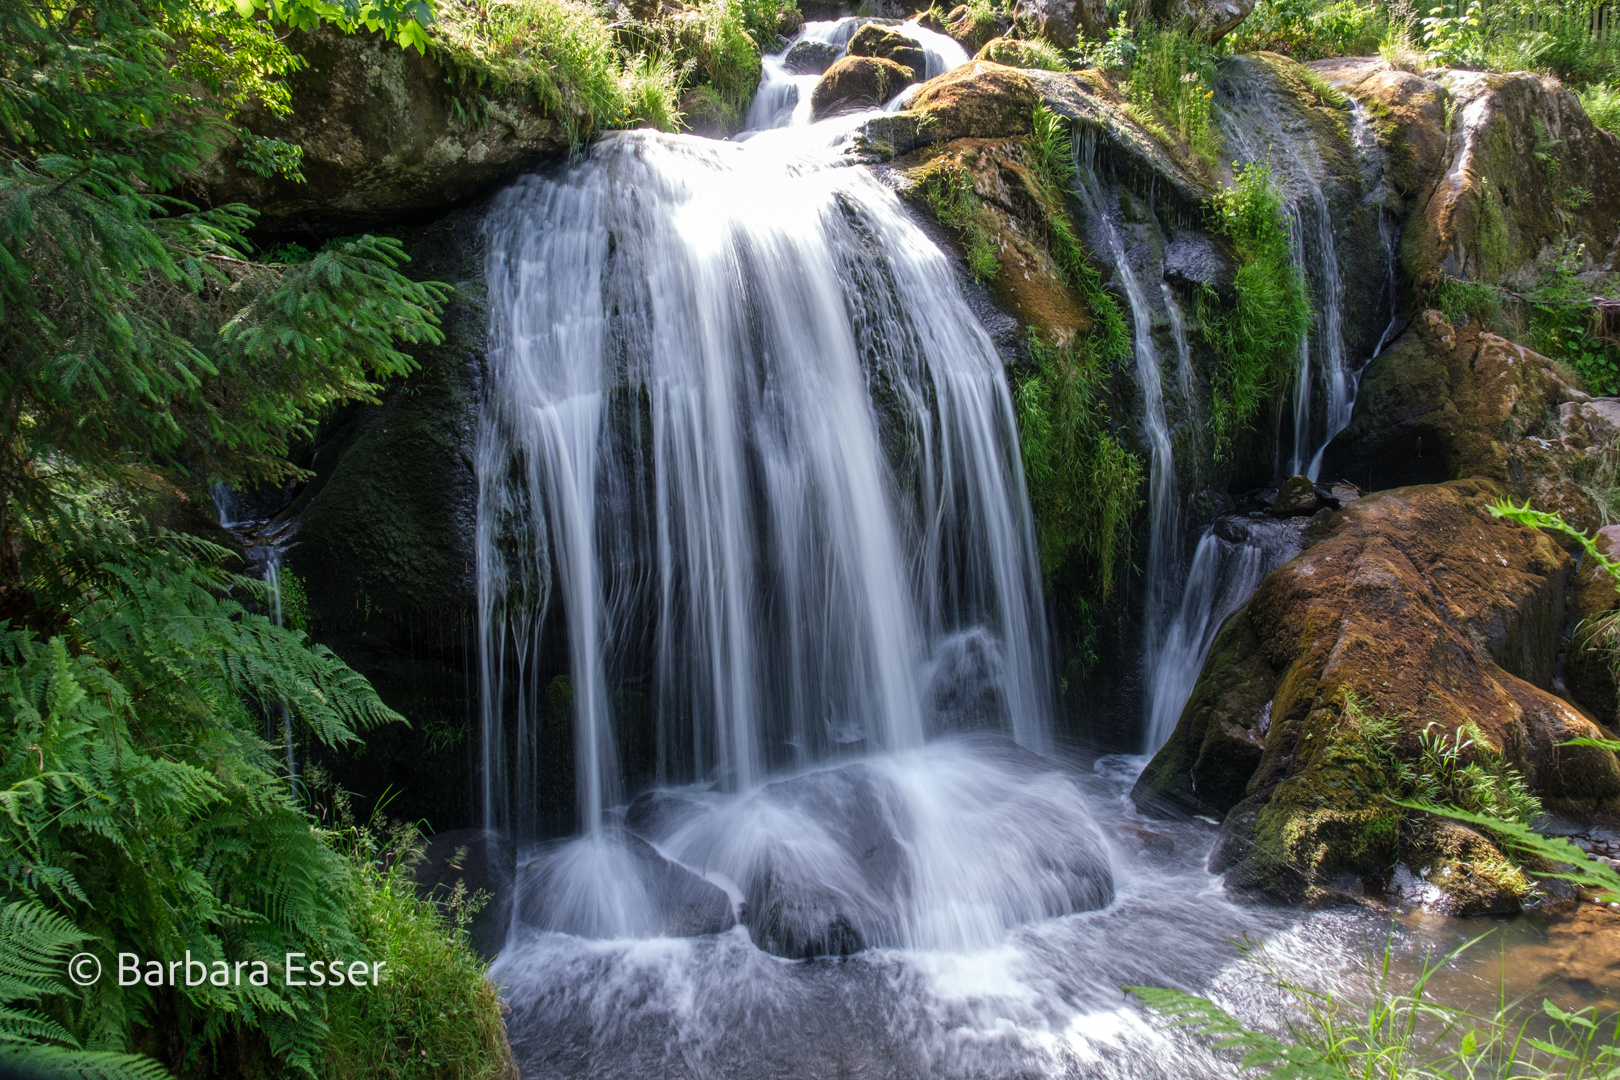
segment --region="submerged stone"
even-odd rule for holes
[[[783,61],[784,68],[789,74],[798,75],[822,74],[843,56],[844,50],[838,46],[827,42],[807,40],[798,43],[789,50]]]

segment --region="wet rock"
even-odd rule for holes
[[[818,120],[839,113],[878,107],[917,79],[912,69],[881,58],[854,56],[845,56],[830,67],[814,87],[811,99],[813,117]]]
[[[469,942],[477,953],[486,959],[492,959],[504,946],[512,912],[516,869],[514,847],[510,839],[484,829],[468,829],[440,833],[430,839],[423,860],[413,872],[418,892],[423,898],[442,902],[452,896],[458,884],[467,900],[481,892],[488,901],[474,917],[469,929]]]
[[[1563,431],[1563,440],[1570,445],[1585,449],[1604,450],[1620,436],[1620,398],[1599,398],[1588,400],[1574,400],[1563,402],[1559,407],[1559,425]]]
[[[767,802],[789,807],[822,825],[823,835],[814,839],[823,848],[807,858],[802,851],[772,853],[746,884],[745,922],[757,947],[774,955],[795,959],[853,954],[866,948],[869,941],[894,940],[897,912],[911,888],[895,815],[896,798],[886,779],[868,766],[859,764],[817,772],[768,785],[763,795]]]
[[[1574,95],[1556,80],[1524,72],[1508,74],[1447,70],[1425,77],[1390,71],[1378,61],[1341,60],[1314,65],[1329,81],[1366,104],[1381,140],[1397,151],[1405,166],[1405,188],[1419,200],[1403,237],[1402,258],[1410,278],[1420,287],[1432,287],[1445,277],[1522,287],[1533,285],[1546,258],[1570,238],[1582,243],[1593,266],[1611,263],[1620,240],[1620,140],[1592,124]]]
[[[908,102],[908,113],[927,120],[932,141],[945,142],[962,138],[1006,138],[1027,135],[1032,129],[1033,111],[1042,98],[1028,76],[1020,70],[976,59],[925,83]]]
[[[1080,38],[1102,38],[1107,36],[1110,24],[1108,6],[1105,0],[1018,0],[1013,9],[1014,19],[1019,25],[1027,27],[1026,31],[1064,49],[1074,48]]]
[[[1223,629],[1175,734],[1144,773],[1142,795],[1185,804],[1208,797],[1206,782],[1191,792],[1182,777],[1208,747],[1204,771],[1227,766],[1225,796],[1254,749],[1225,730],[1256,732],[1267,721],[1260,760],[1225,819],[1211,867],[1227,873],[1228,887],[1295,901],[1324,902],[1349,892],[1380,893],[1379,875],[1398,858],[1441,857],[1395,847],[1399,835],[1384,796],[1392,787],[1387,754],[1413,755],[1419,734],[1431,721],[1448,731],[1470,723],[1556,812],[1587,817],[1620,805],[1620,762],[1612,753],[1562,745],[1572,738],[1600,731],[1589,719],[1548,691],[1555,673],[1565,591],[1574,563],[1549,537],[1488,515],[1501,490],[1476,480],[1387,491],[1357,499],[1323,525],[1323,538],[1266,579],[1249,604]],[[1498,909],[1501,890],[1518,893],[1524,885],[1508,861],[1465,845],[1453,834],[1439,834],[1430,848],[1475,867],[1474,876],[1434,882],[1460,910]],[[1364,716],[1389,718],[1391,733],[1373,738],[1347,703],[1353,697]]]
[[[1155,859],[1165,859],[1173,855],[1175,850],[1175,839],[1168,833],[1132,823],[1127,823],[1119,826],[1119,833],[1124,842],[1140,856]]]
[[[1180,28],[1195,38],[1210,44],[1216,43],[1246,18],[1254,9],[1256,0],[1150,0],[1149,8],[1153,21],[1162,26]],[[1104,32],[1087,36],[1106,36],[1106,26]]]
[[[877,58],[889,60],[911,71],[915,80],[927,74],[926,54],[922,47],[913,39],[880,25],[869,23],[860,27],[850,39],[846,47],[847,55]]]
[[[380,34],[344,34],[325,28],[308,33],[294,32],[288,42],[306,66],[287,77],[293,109],[289,116],[279,118],[249,106],[239,121],[254,134],[279,138],[302,147],[304,182],[262,177],[236,164],[241,155],[234,145],[220,153],[187,188],[186,195],[209,206],[241,201],[258,209],[257,227],[272,234],[337,235],[412,219],[472,198],[506,178],[569,149],[571,142],[562,118],[535,107],[522,92],[463,86],[429,50],[427,56],[383,40]],[[476,113],[481,123],[465,120]]]
[[[784,68],[788,73],[796,75],[822,74],[843,56],[844,50],[838,46],[827,42],[807,40],[794,45],[789,51],[784,59]]]
[[[1590,464],[1585,452],[1588,417],[1607,415],[1610,407],[1566,410],[1580,433],[1573,435],[1560,425],[1565,406],[1590,401],[1552,361],[1473,324],[1454,325],[1438,310],[1419,314],[1414,327],[1370,364],[1362,377],[1351,425],[1326,449],[1323,471],[1374,489],[1478,476],[1502,484],[1514,500],[1532,499],[1537,507],[1558,512],[1578,528],[1589,529],[1599,524],[1595,504],[1574,480]]]
[[[1279,488],[1276,496],[1269,510],[1270,515],[1277,517],[1292,517],[1313,514],[1321,505],[1315,486],[1309,478],[1304,476],[1295,476],[1284,482]]]
[[[1206,234],[1192,231],[1181,231],[1166,246],[1164,258],[1164,276],[1170,281],[1190,290],[1206,287],[1223,296],[1230,294],[1235,276],[1235,265],[1232,259],[1213,238]]]
[[[703,809],[704,803],[686,792],[656,789],[638,795],[626,809],[624,824],[626,828],[646,839],[657,841],[673,832],[682,822]]]
[[[1403,906],[1419,907],[1438,914],[1461,916],[1518,913],[1529,890],[1529,881],[1484,834],[1459,823],[1434,818],[1414,822],[1400,841],[1402,861],[1391,879],[1390,898]]]
[[[518,871],[516,888],[518,920],[535,928],[585,936],[688,937],[722,933],[736,924],[730,898],[719,887],[660,854],[651,844],[633,834],[619,833],[607,838],[576,841],[527,864]],[[596,873],[580,873],[580,865],[594,859]],[[594,852],[584,845],[600,845]],[[609,896],[591,889],[609,890]]]

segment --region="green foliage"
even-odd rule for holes
[[[1534,870],[1537,877],[1569,881],[1593,892],[1603,901],[1620,903],[1620,874],[1606,863],[1593,858],[1565,838],[1544,836],[1525,823],[1505,819],[1493,814],[1466,810],[1457,807],[1414,802],[1405,805],[1412,809],[1464,822],[1487,830],[1504,846],[1523,856],[1565,868],[1556,870]],[[1615,749],[1618,744],[1597,740],[1572,740],[1573,743]]]
[[[1231,457],[1235,435],[1253,425],[1264,402],[1284,391],[1300,344],[1311,324],[1313,312],[1302,274],[1293,262],[1282,202],[1265,163],[1252,162],[1236,170],[1234,185],[1217,193],[1212,202],[1213,229],[1230,239],[1238,255],[1233,302],[1225,307],[1208,287],[1198,303],[1200,325],[1219,362],[1212,385],[1212,426],[1217,460]]]
[[[421,835],[413,828],[401,829],[380,840],[366,829],[348,828],[345,841],[353,866],[351,904],[358,936],[369,945],[371,959],[385,963],[390,976],[369,992],[330,996],[328,1021],[332,1031],[325,1044],[325,1074],[333,1080],[364,1076],[400,1080],[492,1080],[510,1075],[499,1002],[482,963],[467,943],[467,924],[484,899],[466,896],[459,887],[443,904],[418,898],[412,873],[422,856]]]
[[[1259,954],[1272,984],[1284,992],[1292,1007],[1280,1012],[1280,1029],[1274,1034],[1249,1028],[1206,999],[1177,990],[1139,987],[1125,988],[1171,1025],[1214,1040],[1215,1048],[1239,1052],[1239,1070],[1274,1080],[1475,1080],[1482,1077],[1510,1077],[1516,1080],[1606,1080],[1620,1072],[1620,1013],[1601,1005],[1569,1013],[1545,999],[1539,1009],[1528,1009],[1508,999],[1504,986],[1493,1012],[1478,1013],[1439,1002],[1429,988],[1437,973],[1483,939],[1482,935],[1437,960],[1426,958],[1419,972],[1405,986],[1395,983],[1392,946],[1367,964],[1372,989],[1365,1003],[1323,988],[1305,986],[1277,968],[1256,946],[1245,942],[1246,951]]]
[[[1620,393],[1620,343],[1599,333],[1599,311],[1592,301],[1595,291],[1615,292],[1620,286],[1620,278],[1610,274],[1605,281],[1593,283],[1580,275],[1586,263],[1584,245],[1569,243],[1555,260],[1545,266],[1537,286],[1526,294],[1531,347],[1570,366],[1594,395],[1607,396]]]
[[[1431,721],[1420,734],[1418,756],[1400,762],[1398,774],[1403,797],[1427,804],[1443,804],[1469,812],[1488,814],[1503,820],[1529,825],[1541,812],[1541,805],[1519,774],[1471,723],[1450,732],[1441,729],[1439,724]]]
[[[918,176],[918,194],[937,220],[958,233],[969,269],[976,281],[993,281],[999,273],[998,245],[995,234],[996,222],[977,196],[972,176],[961,166],[942,158],[929,164]]]
[[[1031,40],[1010,39],[1003,37],[989,41],[979,55],[984,59],[1012,67],[1067,72],[1071,66],[1057,48],[1039,39]]]
[[[1462,280],[1447,275],[1434,291],[1431,302],[1453,321],[1462,321],[1469,318],[1493,318],[1501,313],[1502,297],[1498,290],[1487,284]]]
[[[1212,117],[1215,76],[1215,55],[1212,49],[1185,31],[1144,25],[1138,31],[1136,46],[1125,88],[1132,117],[1169,147],[1185,152],[1213,170],[1220,150],[1220,135]]]
[[[1072,52],[1079,67],[1096,67],[1108,70],[1128,69],[1138,50],[1136,38],[1124,12],[1120,12],[1114,25],[1110,29],[1105,40],[1081,40]]]
[[[1578,92],[1578,96],[1587,115],[1596,126],[1612,133],[1620,134],[1620,85],[1593,85]]]
[[[362,30],[381,33],[389,40],[425,53],[427,42],[426,28],[434,19],[433,5],[427,0],[405,0],[401,3],[384,0],[345,0],[335,3],[324,0],[216,0],[218,11],[234,11],[245,20],[261,12],[272,21],[283,23],[295,29],[312,30],[324,22],[333,24],[345,34]]]
[[[757,35],[764,35],[764,28],[752,25],[768,13],[762,4],[732,0],[704,0],[674,23],[667,43],[688,84],[708,88],[721,105],[721,118],[726,127],[735,126],[747,112],[760,78],[762,65]],[[766,42],[775,40],[773,17]]]
[[[1486,40],[1487,26],[1480,0],[1473,0],[1467,8],[1453,13],[1451,8],[1443,5],[1430,8],[1429,14],[1421,20],[1422,31],[1421,43],[1430,52],[1432,61],[1438,64],[1451,67],[1482,67],[1486,65]]]
[[[1350,0],[1322,3],[1317,0],[1259,0],[1252,14],[1220,42],[1221,51],[1232,54],[1264,50],[1284,54],[1302,62],[1331,56],[1366,55],[1376,51],[1388,20],[1385,11],[1376,3],[1363,4]]]
[[[621,49],[605,19],[594,6],[579,0],[497,0],[488,4],[447,6],[431,37],[432,52],[450,68],[465,92],[476,93],[487,87],[499,92],[515,90],[532,94],[543,111],[559,120],[573,142],[585,141],[603,128],[651,126],[673,131],[678,124],[677,73],[666,49],[648,48],[633,56]]]
[[[1128,561],[1132,520],[1141,503],[1142,461],[1124,448],[1111,432],[1105,394],[1106,364],[1097,351],[1080,342],[1061,348],[1044,343],[1032,334],[1025,342],[1033,371],[1015,379],[1013,388],[1026,481],[1039,532],[1041,563],[1051,574],[1077,556],[1094,570],[1096,600],[1107,600],[1120,568]]]

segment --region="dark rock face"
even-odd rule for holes
[[[922,47],[912,39],[880,25],[869,23],[859,28],[849,41],[846,48],[847,55],[886,59],[911,70],[914,80],[926,74],[926,55]]]
[[[846,55],[830,67],[812,90],[812,114],[816,120],[835,114],[880,106],[905,87],[917,80],[914,70],[882,58]]]
[[[650,843],[628,832],[601,839],[576,841],[525,865],[517,872],[517,918],[525,924],[540,929],[591,936],[613,935],[690,937],[722,933],[736,924],[729,896],[717,886],[660,854]],[[600,844],[612,868],[611,873],[595,882],[616,892],[617,905],[612,918],[602,918],[589,899],[580,905],[578,861],[570,858],[583,845]]]
[[[1431,721],[1448,732],[1470,724],[1555,812],[1586,817],[1620,808],[1620,758],[1603,750],[1562,746],[1568,739],[1600,732],[1587,717],[1548,691],[1554,675],[1572,560],[1543,534],[1492,518],[1486,511],[1501,490],[1478,480],[1392,490],[1359,499],[1315,529],[1319,540],[1269,578],[1222,632],[1175,734],[1138,784],[1137,801],[1228,810],[1211,868],[1226,872],[1229,886],[1295,901],[1324,902],[1350,891],[1383,891],[1382,870],[1398,860],[1417,867],[1467,863],[1475,868],[1452,881],[1427,879],[1446,896],[1434,904],[1464,914],[1516,905],[1526,883],[1499,854],[1487,860],[1470,839],[1447,832],[1396,837],[1381,826],[1389,780],[1379,756],[1388,748],[1402,758],[1416,753],[1419,735]],[[1368,744],[1366,716],[1392,718],[1392,733]],[[1258,747],[1262,752],[1235,805],[1229,804]]]
[[[459,883],[468,897],[481,892],[488,896],[488,901],[475,917],[469,931],[470,944],[485,959],[493,958],[504,946],[511,919],[516,871],[514,846],[510,840],[488,830],[468,829],[440,833],[429,841],[424,860],[416,867],[415,878],[419,892],[424,898],[442,901],[448,897]]]
[[[1170,281],[1189,289],[1207,286],[1223,297],[1230,294],[1235,276],[1235,264],[1232,259],[1213,238],[1203,233],[1184,231],[1176,235],[1166,247],[1164,257],[1164,275]]]
[[[1035,35],[1065,49],[1073,48],[1080,38],[1105,38],[1109,28],[1108,5],[1102,0],[1019,0],[1014,8],[1014,18],[1019,24],[1028,26]]]
[[[235,149],[219,155],[188,194],[210,205],[244,201],[259,210],[258,228],[273,234],[335,235],[421,217],[477,195],[507,177],[567,150],[571,141],[560,122],[526,103],[520,94],[489,93],[466,95],[473,108],[487,110],[487,123],[472,122],[449,73],[433,56],[404,50],[374,34],[343,35],[326,28],[309,34],[295,33],[292,46],[308,66],[288,77],[294,111],[284,119],[250,112],[241,119],[248,130],[302,146],[305,183],[262,177],[237,165]]]
[[[764,862],[745,886],[746,906],[744,920],[757,947],[787,959],[848,955],[865,949],[871,940],[893,939],[894,915],[910,890],[909,874],[895,816],[896,797],[885,779],[868,766],[859,764],[809,774],[769,785],[765,794],[770,801],[794,808],[822,825],[826,837],[848,860],[800,860],[787,851]],[[842,873],[853,866],[853,876]]]
[[[470,208],[404,234],[412,274],[449,283],[455,290],[441,318],[444,342],[410,348],[420,369],[384,390],[379,404],[350,406],[327,423],[311,463],[315,475],[285,511],[298,525],[286,562],[307,586],[311,636],[368,678],[386,703],[409,719],[411,726],[389,725],[370,731],[358,748],[322,752],[322,761],[345,788],[374,795],[391,784],[400,794],[391,811],[407,819],[425,818],[436,829],[456,828],[473,822],[470,777],[476,751],[475,550],[476,486],[473,451],[487,334],[479,211]]]
[[[843,55],[843,50],[831,43],[807,40],[794,45],[789,51],[784,59],[784,68],[788,73],[796,75],[822,74]]]
[[[1602,723],[1614,728],[1620,713],[1620,693],[1604,653],[1595,646],[1594,625],[1620,606],[1620,593],[1612,576],[1599,564],[1583,555],[1571,597],[1571,641],[1566,654],[1566,678],[1570,696]],[[1600,530],[1595,540],[1598,549],[1613,558],[1620,556],[1620,526],[1607,526]]]

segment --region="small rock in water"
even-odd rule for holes
[[[1314,484],[1305,476],[1295,476],[1284,482],[1278,490],[1276,498],[1269,511],[1272,516],[1279,517],[1305,516],[1313,513],[1321,506]]]
[[[730,899],[719,887],[660,854],[653,846],[631,833],[620,833],[606,837],[590,837],[570,842],[525,865],[517,874],[518,920],[536,928],[587,937],[609,938],[670,936],[685,937],[722,933],[736,924]]]
[[[844,50],[836,45],[820,41],[806,40],[794,45],[783,60],[784,68],[787,73],[795,75],[821,75],[843,55]]]

